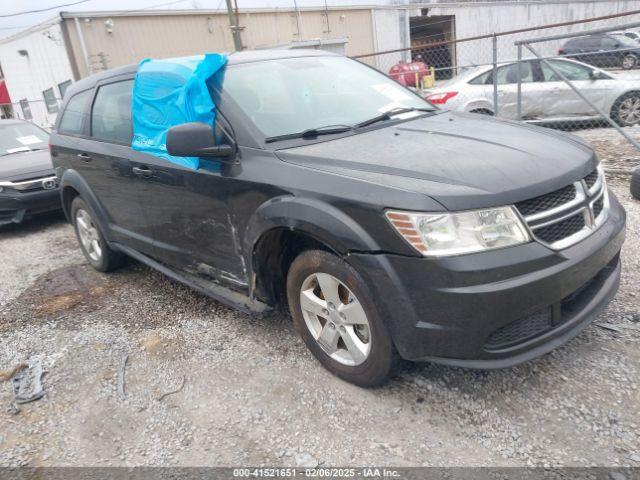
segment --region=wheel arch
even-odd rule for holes
[[[379,246],[363,227],[345,213],[328,203],[312,199],[305,199],[289,196],[270,200],[261,206],[253,215],[246,230],[244,241],[244,251],[248,253],[247,263],[250,267],[251,294],[272,304],[276,304],[284,300],[282,295],[288,269],[295,256],[308,249],[318,249],[331,252],[342,258],[352,251],[365,252],[379,250]]]
[[[107,213],[101,205],[97,198],[85,180],[76,170],[68,169],[62,175],[60,182],[62,204],[65,215],[70,222],[72,222],[71,213],[71,204],[76,196],[80,196],[91,211],[93,217],[98,224],[105,238],[109,241],[109,217]]]

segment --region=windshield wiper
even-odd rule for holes
[[[365,127],[382,121],[390,120],[394,116],[406,113],[415,111],[432,112],[436,109],[423,108],[409,107],[399,107],[382,113],[376,116],[364,121],[363,121],[353,126],[354,129]]]
[[[279,141],[299,138],[308,139],[312,139],[322,135],[327,135],[347,132],[353,130],[353,127],[348,125],[329,125],[327,126],[307,129],[303,131],[289,134],[267,137],[265,141],[268,143]]]

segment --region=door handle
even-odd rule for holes
[[[83,161],[88,162],[92,160],[92,157],[86,153],[81,153],[77,154],[77,157]]]
[[[143,178],[149,178],[153,175],[153,171],[147,167],[133,167],[132,170],[135,175],[140,177]]]

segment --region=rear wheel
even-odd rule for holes
[[[92,267],[99,271],[106,272],[120,267],[124,261],[124,255],[111,249],[104,238],[90,212],[86,204],[80,197],[76,197],[71,204],[71,216],[76,234],[80,244],[82,252]]]
[[[637,65],[638,59],[635,54],[627,54],[622,58],[621,65],[622,68],[627,70],[632,69]]]
[[[330,372],[347,381],[363,387],[370,387],[384,383],[398,360],[389,333],[374,304],[369,291],[358,272],[341,259],[325,251],[312,250],[304,252],[293,261],[287,276],[287,289],[288,301],[295,328],[311,352]]]
[[[613,105],[611,115],[614,121],[622,126],[630,126],[638,124],[640,121],[640,93],[636,92],[628,93],[618,98]]]
[[[640,167],[639,167],[634,170],[631,180],[630,186],[630,190],[633,197],[639,200],[640,200]]]

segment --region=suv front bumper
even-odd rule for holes
[[[610,193],[611,203],[608,219],[600,228],[580,243],[561,251],[554,251],[536,242],[515,247],[469,255],[437,258],[409,257],[390,254],[350,254],[347,259],[365,278],[376,299],[400,355],[407,360],[422,360],[475,368],[503,368],[523,362],[547,353],[580,333],[610,302],[618,289],[620,274],[619,253],[625,237],[625,211],[614,196]]]

